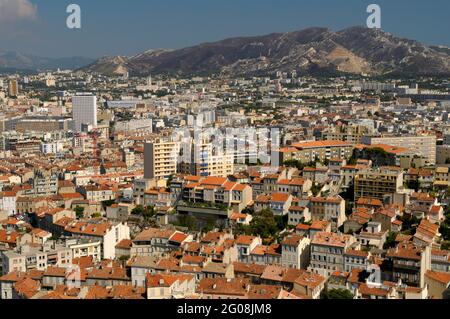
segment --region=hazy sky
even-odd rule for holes
[[[0,49],[51,57],[80,56],[94,57],[123,54],[130,55],[154,48],[178,48],[235,36],[260,35],[275,32],[292,31],[314,26],[328,27],[337,30],[356,25],[365,25],[367,17],[366,6],[372,3],[380,4],[382,11],[382,29],[400,36],[415,39],[428,44],[440,44],[450,46],[450,0],[444,0],[303,0],[106,0],[0,0]],[[66,27],[66,7],[72,3],[80,4],[82,11],[82,28],[78,30],[71,30]]]

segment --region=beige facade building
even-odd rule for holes
[[[447,161],[447,159],[450,159],[450,145],[439,145],[437,146],[436,147],[436,163],[439,164],[445,164]]]
[[[293,268],[300,269],[306,269],[309,263],[310,251],[310,239],[297,234],[286,237],[281,243],[282,249],[282,254],[281,263],[283,267]]]
[[[195,278],[193,275],[175,274],[174,275],[170,274],[147,274],[146,281],[147,295],[147,299],[169,299],[178,298],[176,299],[185,298],[191,296],[195,294]]]
[[[334,197],[314,197],[310,199],[310,208],[311,218],[313,221],[320,220],[325,220],[330,221],[332,226],[332,230],[335,231],[344,223],[346,219],[345,210],[345,200],[339,196]]]
[[[385,136],[379,137],[365,136],[362,140],[363,143],[368,145],[377,144],[382,144],[399,147],[407,148],[411,154],[425,157],[430,164],[434,165],[436,162],[436,136],[432,135],[422,135],[418,136]]]
[[[368,126],[360,125],[352,125],[348,126],[337,126],[334,131],[325,133],[324,138],[326,140],[336,140],[345,141],[349,142],[353,144],[361,144],[363,136],[373,134],[373,129]]]
[[[329,160],[333,158],[346,159],[351,157],[353,149],[353,144],[349,142],[336,140],[328,140],[326,141],[321,141],[303,142],[295,144],[291,146],[282,148],[278,150],[278,154],[280,163],[283,163],[288,160],[298,160],[305,164],[318,159],[322,161]]]
[[[17,97],[19,94],[19,85],[17,80],[13,79],[14,80],[10,80],[8,86],[8,93],[10,97]]]
[[[355,237],[348,235],[341,235],[334,233],[324,232],[320,232],[316,234],[311,242],[311,260],[309,270],[327,277],[336,271],[344,271],[344,255],[347,249],[356,241]]]
[[[217,150],[213,144],[205,140],[198,142],[193,141],[190,157],[190,159],[180,163],[179,168],[180,173],[196,175],[197,176],[227,176],[234,173],[234,158],[233,154]]]
[[[177,173],[177,162],[180,146],[179,142],[165,141],[159,141],[150,143],[146,143],[144,147],[144,177],[147,179],[163,179],[168,177]]]
[[[443,299],[444,292],[449,291],[450,289],[450,273],[446,272],[441,272],[429,270],[425,274],[425,284],[428,285],[429,297],[433,299]]]
[[[355,188],[355,201],[362,197],[379,199],[383,201],[384,195],[396,193],[403,187],[403,171],[398,167],[381,167],[376,169],[370,169],[359,171],[355,176],[354,182]]]

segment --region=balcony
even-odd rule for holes
[[[213,215],[226,216],[228,217],[231,213],[231,209],[226,205],[218,203],[204,203],[180,202],[176,209],[180,213],[189,213],[198,214]]]

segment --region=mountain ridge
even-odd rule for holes
[[[97,61],[95,59],[77,56],[71,57],[54,58],[42,57],[34,55],[21,53],[13,51],[4,51],[0,50],[0,68],[5,69],[30,70],[55,70],[59,68],[62,69],[77,69]]]
[[[357,26],[334,32],[328,28],[314,27],[301,30],[282,33],[273,33],[260,36],[234,37],[214,42],[207,42],[176,50],[153,50],[131,57],[126,57],[118,63],[116,57],[104,58],[80,70],[110,74],[123,74],[127,72],[135,75],[166,74],[185,76],[219,74],[234,76],[267,74],[277,71],[297,71],[307,74],[316,74],[341,73],[374,75],[395,74],[430,75],[450,75],[450,48],[443,46],[427,46],[415,40],[401,38],[380,30]]]

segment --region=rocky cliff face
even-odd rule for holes
[[[337,32],[333,32],[325,28],[311,28],[294,32],[269,34],[264,36],[232,38],[212,43],[206,43],[178,50],[152,50],[133,57],[116,57],[104,58],[82,69],[107,74],[120,74],[127,71],[135,75],[168,74],[184,76],[197,75],[222,74],[230,76],[253,75],[262,75],[277,71],[291,71],[295,70],[304,74],[319,74],[342,73],[380,75],[385,74],[434,75],[450,75],[450,49],[446,47],[428,47],[416,41],[398,38],[391,34],[378,30],[359,27],[353,27]]]

